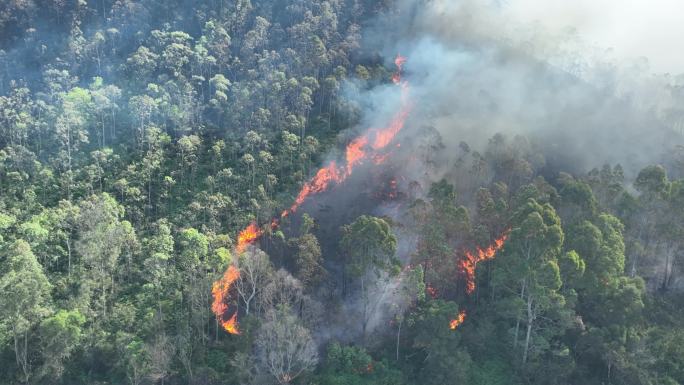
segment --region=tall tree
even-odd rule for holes
[[[362,215],[352,223],[341,228],[343,233],[340,245],[346,256],[346,268],[351,277],[357,279],[360,284],[360,295],[362,303],[361,320],[362,334],[365,341],[369,321],[377,310],[378,298],[371,298],[371,290],[381,279],[398,274],[401,266],[399,261],[395,256],[397,241],[391,230],[389,223],[380,218]]]
[[[78,240],[76,244],[76,249],[81,256],[87,273],[85,277],[99,290],[99,300],[98,307],[103,318],[107,316],[108,300],[115,288],[115,275],[119,260],[123,252],[131,249],[137,241],[134,230],[129,222],[122,220],[124,209],[107,193],[97,195],[93,195],[79,204],[80,212],[78,223]]]
[[[28,243],[22,240],[18,240],[2,249],[2,262],[0,269],[0,292],[4,293],[0,297],[0,327],[6,331],[13,341],[13,349],[21,383],[22,382],[28,384],[32,374],[31,356],[29,350],[30,332],[43,318],[49,314],[49,303],[51,286],[40,265],[32,252]]]
[[[317,349],[309,330],[305,328],[295,316],[291,314],[288,307],[266,313],[266,320],[261,327],[255,341],[257,350],[257,357],[258,367],[266,373],[270,374],[278,384],[290,384],[304,373],[312,371],[318,360]]]

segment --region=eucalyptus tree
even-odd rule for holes
[[[27,242],[19,239],[10,244],[3,247],[0,271],[0,290],[3,294],[0,298],[0,336],[5,335],[11,339],[20,381],[28,384],[33,372],[31,361],[31,333],[36,325],[50,313],[50,295],[51,285]]]
[[[342,227],[342,237],[340,241],[340,246],[346,257],[345,268],[350,277],[358,281],[360,285],[360,299],[362,304],[361,317],[362,334],[365,342],[368,324],[378,308],[381,298],[371,296],[371,292],[378,284],[389,276],[395,276],[400,272],[401,264],[396,255],[397,240],[392,231],[389,223],[380,218],[363,215],[350,224]]]

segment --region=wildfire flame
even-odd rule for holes
[[[279,217],[283,218],[296,211],[310,195],[319,193],[328,189],[333,183],[337,184],[341,183],[351,175],[355,167],[362,163],[367,159],[376,159],[388,156],[384,154],[378,154],[377,151],[384,149],[402,128],[410,110],[410,106],[408,102],[408,83],[401,80],[401,69],[407,59],[399,54],[394,61],[397,69],[392,78],[393,83],[401,86],[402,92],[402,105],[400,110],[393,118],[387,127],[378,129],[371,129],[365,134],[352,140],[345,149],[345,166],[338,166],[336,162],[332,161],[326,166],[318,170],[314,177],[304,184],[291,207],[283,211]],[[231,264],[221,279],[215,282],[212,287],[213,302],[212,310],[223,327],[230,334],[240,334],[237,321],[237,310],[229,317],[225,317],[228,310],[227,302],[230,290],[233,284],[240,276],[239,270]],[[256,222],[252,222],[239,233],[236,248],[236,253],[241,253],[263,235],[263,230],[259,228]],[[279,218],[273,218],[270,224],[272,231],[279,227]],[[370,149],[374,152],[367,152],[370,143]]]
[[[367,133],[356,138],[347,145],[345,152],[345,165],[339,165],[334,161],[319,169],[313,177],[304,184],[291,207],[283,211],[279,217],[283,218],[296,211],[306,200],[310,196],[327,190],[331,185],[343,183],[352,174],[354,169],[368,159],[372,160],[377,164],[382,164],[389,154],[379,152],[389,145],[404,125],[411,108],[408,102],[408,83],[400,78],[403,65],[406,61],[406,57],[399,55],[393,60],[397,68],[392,77],[392,82],[402,87],[402,106],[392,119],[387,127],[370,129]],[[242,253],[248,245],[253,243],[262,235],[262,231],[253,223],[239,233],[237,251]],[[276,217],[271,223],[271,228],[276,229],[280,222]]]
[[[457,316],[456,318],[451,320],[449,325],[450,329],[455,330],[459,325],[463,323],[465,319],[467,314],[465,310],[461,310]]]
[[[493,259],[496,255],[496,254],[503,246],[508,237],[509,232],[507,229],[500,238],[494,240],[494,242],[488,247],[484,249],[477,247],[475,253],[468,251],[465,252],[465,258],[460,261],[459,268],[466,280],[466,293],[471,295],[474,291],[476,286],[475,279],[475,273],[477,265],[479,262]],[[456,318],[450,321],[450,329],[455,330],[465,319],[467,314],[465,310],[461,310]]]
[[[499,238],[494,240],[494,243],[484,249],[477,247],[476,252],[473,253],[469,251],[465,251],[465,258],[460,261],[459,267],[465,278],[466,282],[466,290],[467,294],[471,294],[475,289],[475,272],[477,264],[482,261],[493,259],[498,251],[502,248],[508,236],[508,232],[506,232]]]
[[[345,153],[346,166],[338,166],[336,162],[332,161],[326,166],[320,169],[311,180],[305,183],[290,209],[283,212],[281,218],[297,210],[310,195],[322,192],[328,189],[332,183],[340,184],[350,176],[355,168],[369,158],[374,160],[377,164],[382,163],[388,154],[378,154],[377,152],[384,149],[395,137],[403,127],[410,111],[410,106],[407,101],[408,84],[401,81],[401,69],[407,59],[399,55],[394,59],[397,70],[393,75],[393,82],[402,86],[402,106],[400,110],[392,119],[388,127],[370,129],[367,133],[354,139],[347,145]],[[369,142],[372,153],[367,151]]]
[[[397,55],[394,61],[395,66],[397,67],[397,71],[392,75],[392,79],[393,83],[398,84],[402,83],[401,82],[401,73],[403,65],[407,60],[407,58],[403,56],[399,55]]]
[[[212,304],[212,311],[216,316],[218,321],[227,332],[231,334],[240,334],[237,321],[237,310],[230,317],[225,317],[229,307],[227,303],[231,288],[234,283],[240,276],[239,270],[235,266],[230,265],[221,279],[213,283],[212,288],[213,303]]]
[[[255,242],[262,234],[262,230],[257,226],[256,222],[253,222],[244,229],[239,233],[238,238],[238,243],[236,247],[237,253],[242,253],[246,250],[247,246]],[[274,220],[270,226],[277,226],[277,222]]]

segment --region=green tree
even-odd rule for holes
[[[513,333],[513,349],[522,349],[520,357],[523,365],[527,364],[530,356],[538,357],[553,345],[552,341],[564,332],[568,325],[570,317],[565,299],[560,292],[562,284],[558,262],[564,237],[559,218],[551,205],[538,203],[533,198],[518,208],[513,217],[511,233],[502,253],[494,261],[496,278],[494,286],[505,286],[506,292],[518,294],[502,299],[503,303],[513,306],[515,317]]]
[[[317,377],[319,383],[329,385],[400,385],[405,383],[401,372],[382,361],[375,361],[363,348],[352,346],[344,346],[337,342],[333,342],[328,346],[325,361],[322,363],[320,373]]]
[[[362,304],[361,319],[362,333],[365,341],[369,321],[375,313],[380,298],[371,298],[369,285],[374,286],[387,275],[393,276],[399,273],[400,267],[400,262],[395,256],[397,241],[391,230],[389,223],[380,218],[362,215],[352,223],[342,227],[342,235],[340,246],[347,256],[346,269],[350,276],[358,280],[360,284],[360,292]]]
[[[414,381],[427,384],[464,383],[468,381],[469,372],[472,361],[466,349],[461,345],[460,334],[449,328],[450,321],[458,312],[458,307],[454,302],[438,299],[421,302],[417,308],[409,317],[410,332],[414,353],[406,356],[415,355],[425,363],[417,365]]]
[[[323,262],[321,249],[318,240],[315,235],[310,232],[311,227],[313,227],[313,220],[309,215],[305,213],[302,218],[304,222],[301,229],[302,235],[293,240],[296,248],[295,264],[297,269],[296,277],[310,290],[316,287],[325,279],[327,272],[323,266]]]
[[[80,214],[78,221],[78,239],[76,243],[76,249],[81,256],[84,266],[87,270],[86,276],[99,291],[99,307],[102,317],[106,317],[108,305],[107,299],[112,295],[116,287],[115,282],[115,274],[122,254],[126,249],[130,250],[137,241],[134,230],[129,222],[121,220],[125,211],[107,192],[99,195],[94,195],[79,203]]]
[[[60,379],[64,373],[66,361],[70,358],[74,350],[78,348],[84,336],[84,332],[82,328],[86,321],[84,316],[76,310],[68,311],[62,309],[52,316],[43,320],[40,325],[39,332],[41,344],[40,352],[43,359],[42,373],[46,378],[55,379]]]
[[[0,290],[3,294],[0,298],[0,335],[8,335],[12,340],[12,346],[20,376],[21,382],[28,384],[33,372],[32,367],[29,342],[32,329],[49,313],[50,292],[51,286],[40,265],[32,252],[28,243],[22,240],[18,240],[2,249],[2,262],[0,269]]]

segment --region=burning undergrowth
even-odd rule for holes
[[[394,142],[397,135],[404,127],[408,115],[412,107],[409,101],[408,89],[408,83],[401,79],[401,70],[407,58],[398,55],[394,61],[397,70],[392,77],[392,81],[401,91],[401,102],[397,112],[393,114],[389,122],[386,126],[378,128],[371,128],[351,141],[347,146],[344,153],[344,161],[331,160],[316,172],[309,181],[305,182],[289,208],[282,211],[279,218],[275,218],[266,225],[273,231],[280,226],[280,221],[286,219],[296,213],[301,206],[311,197],[342,185],[354,174],[357,168],[366,168],[370,165],[382,166],[391,155],[390,145]],[[216,282],[212,291],[214,302],[212,308],[219,322],[223,325],[225,330],[232,334],[239,334],[236,322],[237,311],[230,316],[226,315],[228,307],[227,302],[238,302],[230,296],[231,284],[240,278],[240,272],[234,265],[230,265],[223,278]],[[249,246],[257,242],[264,234],[264,229],[259,223],[250,223],[238,236],[238,242],[234,251],[239,255],[243,255]],[[398,193],[395,179],[390,179],[389,188],[386,192],[396,198]],[[375,199],[383,199],[382,192],[374,191],[370,194],[376,194]],[[250,299],[256,294],[254,289]],[[364,325],[364,333],[366,329],[367,321]]]
[[[314,218],[314,234],[320,242],[322,252],[326,257],[322,264],[329,276],[308,298],[315,300],[316,296],[331,298],[337,303],[334,311],[319,312],[314,318],[323,319],[325,327],[313,329],[313,335],[321,342],[334,338],[340,341],[368,343],[367,338],[370,333],[382,337],[388,330],[379,327],[392,323],[415,303],[415,295],[406,297],[405,292],[426,284],[423,272],[431,270],[431,266],[418,258],[420,233],[415,210],[416,203],[432,199],[428,193],[429,185],[440,176],[438,164],[444,156],[439,134],[431,127],[418,125],[409,117],[415,102],[411,99],[409,83],[400,77],[406,58],[398,55],[394,63],[398,69],[391,79],[400,94],[399,106],[382,128],[372,128],[350,140],[341,156],[326,163],[304,184],[291,205],[270,222],[249,224],[238,236],[235,251],[240,263],[230,266],[222,278],[213,285],[214,304],[212,308],[220,324],[231,334],[239,334],[238,308],[249,304],[258,295],[255,283],[250,294],[238,293],[232,287],[249,280],[248,274],[254,275],[254,271],[246,271],[241,276],[240,269],[250,268],[252,258],[260,252],[252,246],[279,230],[295,234],[302,226],[301,211]],[[353,253],[340,248],[340,236],[343,241],[349,225],[356,218],[365,218],[365,214],[376,215],[391,227],[394,243],[382,269],[375,269],[376,261],[360,269],[355,264]],[[505,239],[505,235],[492,246],[463,254],[458,251],[459,241],[453,241],[454,248],[445,262],[453,266],[452,286],[464,287],[469,295],[474,288],[474,273],[477,262],[493,258]],[[454,328],[464,321],[466,313],[463,309],[446,327]],[[267,251],[279,254],[278,246],[268,241],[265,245]],[[438,297],[437,291],[430,285],[432,297]],[[361,245],[352,244],[350,249],[363,249]]]

